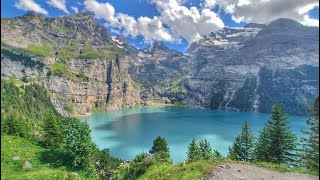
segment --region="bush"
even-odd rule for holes
[[[97,153],[97,157],[96,168],[99,174],[99,177],[102,179],[110,179],[112,176],[116,168],[120,165],[121,161],[120,159],[114,158],[110,156],[109,149],[103,149]]]
[[[142,154],[137,155],[130,163],[125,165],[125,164],[120,165],[112,177],[112,179],[118,179],[135,180],[146,172],[147,170],[155,161],[153,157],[145,153],[140,153]]]
[[[97,151],[97,149],[96,144],[92,141],[90,133],[91,131],[89,128],[88,124],[80,122],[80,120],[75,118],[67,118],[63,119],[64,124],[63,127],[65,127],[64,132],[64,143],[62,147],[62,150],[66,156],[65,159],[66,164],[67,164],[73,168],[88,168],[94,157],[94,155]]]
[[[26,120],[20,117],[20,118],[15,114],[11,114],[7,116],[6,115],[2,115],[1,118],[1,133],[5,133],[22,137],[28,137],[30,134],[31,130],[29,125],[26,121]]]

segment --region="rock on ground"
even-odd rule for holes
[[[29,161],[25,161],[23,168],[24,169],[32,169],[32,165]]]
[[[11,159],[15,161],[22,159],[18,156],[15,156]]]

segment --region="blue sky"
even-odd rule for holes
[[[271,0],[267,1],[263,0],[175,0],[107,0],[1,0],[1,17],[14,17],[23,15],[28,10],[33,10],[51,17],[55,17],[75,13],[76,8],[78,12],[89,11],[94,14],[98,22],[102,24],[107,28],[111,35],[122,35],[126,37],[132,45],[138,48],[144,48],[156,41],[161,41],[170,48],[183,52],[187,50],[188,46],[199,39],[201,35],[216,31],[224,27],[240,27],[250,22],[261,23],[267,23],[278,18],[291,18],[305,25],[312,26],[318,26],[319,14],[319,2],[316,0]]]

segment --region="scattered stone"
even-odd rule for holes
[[[71,172],[72,175],[78,176],[78,174],[74,172]]]
[[[18,156],[15,156],[11,159],[15,161],[22,159]]]
[[[225,165],[220,165],[217,167],[224,168],[225,168]]]
[[[226,169],[230,169],[231,167],[228,165],[226,165]]]
[[[239,170],[238,168],[237,172],[241,172],[240,168]]]
[[[25,162],[23,168],[24,169],[32,169],[32,164],[30,162],[26,161]]]
[[[80,180],[81,179],[79,175],[77,173],[73,172],[69,173],[77,178],[76,179],[76,180]]]

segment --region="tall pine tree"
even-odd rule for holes
[[[62,141],[62,134],[61,125],[60,125],[56,115],[52,112],[49,112],[44,120],[44,138],[43,136],[44,144],[45,146],[50,149],[56,149]]]
[[[194,137],[188,147],[188,153],[187,151],[188,158],[188,162],[193,162],[199,160],[200,160],[200,151],[199,146]]]
[[[295,162],[296,154],[296,138],[294,134],[290,130],[289,122],[285,114],[281,109],[280,105],[273,105],[271,117],[266,123],[264,128],[260,134],[258,140],[256,148],[256,157],[258,161],[264,161],[271,162],[279,164],[291,164]]]
[[[157,158],[159,160],[165,161],[169,161],[170,159],[170,154],[168,146],[166,139],[159,136],[153,141],[153,146],[150,150],[149,153],[154,154]]]
[[[254,151],[254,138],[250,129],[247,121],[244,121],[241,134],[238,136],[237,136],[233,145],[232,148],[229,148],[229,157],[232,159],[246,161],[253,161]]]
[[[318,96],[312,108],[310,113],[313,117],[308,118],[306,122],[306,124],[310,126],[310,129],[307,131],[303,131],[303,132],[306,136],[307,137],[301,139],[302,145],[303,156],[302,157],[302,162],[305,167],[309,169],[318,171],[319,169],[319,98]]]
[[[213,158],[213,151],[211,147],[209,142],[205,139],[203,141],[202,139],[199,143],[199,147],[201,159],[208,160]]]

